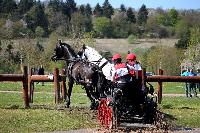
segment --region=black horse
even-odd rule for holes
[[[67,76],[69,80],[68,83],[68,88],[69,86],[68,92],[68,96],[67,107],[71,106],[70,105],[70,98],[74,81],[75,83],[83,85],[86,91],[87,95],[91,101],[91,109],[94,109],[96,104],[95,100],[96,101],[99,100],[100,94],[101,93],[103,93],[103,88],[101,88],[103,82],[101,82],[104,77],[104,75],[99,71],[99,67],[96,65],[92,63],[86,61],[79,58],[75,51],[73,50],[69,44],[63,43],[60,40],[59,43],[54,50],[54,55],[50,58],[55,61],[58,60],[65,60],[67,65]]]

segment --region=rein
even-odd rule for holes
[[[90,61],[93,62],[97,62],[99,63],[95,64],[99,66],[101,61],[104,57],[101,57],[98,61]],[[109,61],[107,61],[103,63],[100,67],[101,70]]]
[[[57,60],[63,60],[71,62],[75,62],[80,60],[74,59],[67,59],[61,58]]]

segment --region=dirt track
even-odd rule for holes
[[[139,132],[143,133],[143,132],[147,133],[152,132],[150,133],[154,132],[153,133],[155,132],[160,133],[165,132],[169,133],[168,132],[172,133],[170,132],[179,133],[200,133],[200,128],[193,128],[195,129],[189,128],[179,128],[172,130],[166,130],[168,131],[155,129],[154,130],[150,129],[144,130],[140,129],[136,129],[132,127],[129,126],[129,127],[122,130],[113,131],[102,129],[82,129],[67,131],[55,131],[52,133],[103,133],[112,132],[116,132],[120,133],[127,132],[133,133],[134,132]],[[185,96],[185,94],[163,94],[163,96],[170,96],[172,97]],[[0,91],[0,92],[7,93],[21,93],[23,92],[15,91]],[[80,94],[84,95],[86,94],[82,93]],[[41,92],[37,92],[35,93],[39,93]],[[199,94],[198,96],[200,96]]]
[[[122,130],[118,131],[114,131],[99,129],[81,129],[77,130],[65,131],[60,131],[50,132],[53,133],[112,133],[110,132],[114,133],[112,132],[121,133],[137,133],[135,132],[140,133],[200,133],[200,128],[193,128],[195,129],[189,128],[184,128],[186,129],[181,128],[177,128],[177,129],[170,131],[163,131],[159,130],[155,131],[150,131],[146,130],[146,131],[139,130],[135,131],[130,130],[120,131]],[[50,133],[49,131],[48,133]]]

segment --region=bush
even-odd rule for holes
[[[137,39],[138,38],[134,35],[133,34],[129,35],[128,39],[128,43],[131,44],[132,44],[136,43]]]
[[[37,37],[44,37],[45,33],[44,29],[40,26],[38,26],[35,31],[36,38]]]

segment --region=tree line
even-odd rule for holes
[[[54,36],[73,38],[80,38],[81,35],[87,38],[130,38],[130,41],[136,38],[177,38],[179,39],[174,48],[158,47],[153,47],[145,51],[140,51],[142,62],[144,66],[149,67],[153,66],[157,68],[162,67],[174,71],[169,74],[177,74],[180,63],[185,57],[195,63],[194,64],[199,62],[199,45],[200,33],[199,29],[200,25],[200,10],[183,10],[169,9],[165,10],[161,8],[152,9],[143,4],[137,11],[132,7],[128,7],[123,4],[118,8],[113,8],[109,1],[105,0],[101,6],[98,2],[94,8],[89,4],[77,5],[74,0],[68,0],[64,1],[60,0],[52,0],[43,2],[34,0],[21,0],[17,2],[14,0],[0,0],[0,57],[1,55],[0,64],[2,69],[0,71],[5,72],[11,72],[15,71],[17,66],[12,64],[19,64],[23,62],[34,65],[36,62],[44,63],[49,57],[51,53],[50,50],[41,45],[41,41],[37,41],[34,43],[29,39],[46,38],[50,38]],[[25,37],[25,41],[20,43],[18,50],[13,47],[13,42],[8,40],[20,39]],[[6,43],[9,45],[5,48],[1,45]],[[174,55],[173,58],[166,58],[166,56]],[[48,43],[56,44],[55,39],[53,41]],[[161,62],[160,60],[166,60]]]
[[[173,9],[163,10],[162,8],[152,9],[148,8],[143,4],[138,11],[131,7],[127,7],[123,4],[118,8],[114,9],[108,0],[105,0],[101,6],[98,2],[95,7],[91,8],[90,4],[82,5],[77,5],[74,0],[66,0],[65,2],[60,0],[53,0],[41,2],[42,1],[28,0],[20,0],[18,3],[14,0],[0,0],[0,32],[1,38],[20,38],[26,35],[32,38],[39,37],[47,37],[53,32],[55,32],[62,36],[69,36],[73,32],[94,32],[94,37],[107,38],[126,38],[132,34],[138,37],[157,37],[161,38],[172,37],[178,37],[182,36],[188,32],[188,28],[195,25],[199,25],[200,21],[200,14],[199,10],[179,10]]]

